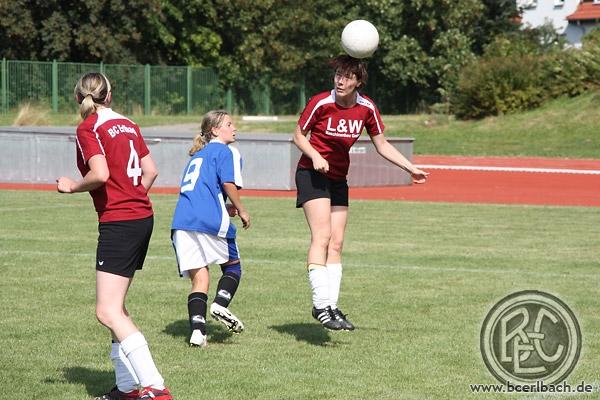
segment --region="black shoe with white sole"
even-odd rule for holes
[[[327,308],[319,309],[313,307],[312,312],[312,316],[316,319],[326,328],[332,330],[341,330],[342,327],[339,321],[335,316],[330,306],[325,307]]]
[[[355,329],[354,325],[347,319],[347,315],[342,313],[340,309],[336,308],[331,310],[335,318],[339,323],[341,327],[342,331],[343,330],[351,331]]]

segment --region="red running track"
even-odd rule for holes
[[[430,176],[426,184],[389,188],[355,189],[352,194],[357,198],[370,198],[421,201],[478,203],[546,205],[581,206],[600,207],[600,160],[580,160],[545,158],[479,157],[453,157],[422,156],[414,158],[413,162],[429,172]]]
[[[361,188],[350,188],[350,197],[356,199],[402,200],[417,201],[475,203],[579,206],[600,207],[600,160],[564,159],[550,158],[426,156],[415,156],[413,162],[429,172],[430,176],[427,183],[422,185]],[[243,196],[295,197],[295,191],[243,190]],[[54,185],[0,184],[0,189],[15,189],[56,190]],[[177,188],[152,188],[153,193],[177,193]]]
[[[542,158],[496,157],[415,156],[413,162],[430,173],[428,183],[422,185],[361,188],[350,188],[350,198],[366,199],[477,203],[583,206],[600,207],[600,160]],[[284,191],[244,191],[244,195],[294,197],[296,192]]]

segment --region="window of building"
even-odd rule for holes
[[[563,7],[564,5],[565,0],[554,0],[554,7],[556,8]]]
[[[535,9],[537,6],[537,0],[521,0],[520,3],[520,8],[525,9]]]

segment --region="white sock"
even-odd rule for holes
[[[337,263],[335,264],[327,264],[327,270],[329,278],[329,296],[330,304],[333,309],[337,308],[337,304],[339,297],[340,290],[342,277],[342,263]]]
[[[129,392],[137,388],[140,382],[134,370],[122,349],[120,343],[113,342],[110,356],[114,366],[115,370],[116,384],[119,390],[123,392]]]
[[[315,308],[321,309],[327,307],[329,304],[329,276],[327,272],[327,268],[323,265],[315,264],[310,264],[308,267],[308,276],[312,292],[312,301]]]
[[[157,369],[153,360],[147,343],[142,333],[138,331],[125,338],[121,343],[121,347],[128,360],[129,360],[139,380],[142,387],[146,387],[151,386],[157,389],[164,389],[164,380],[163,378]]]

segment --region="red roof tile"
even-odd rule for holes
[[[569,21],[592,20],[600,19],[600,4],[595,4],[592,2],[583,2],[578,5],[578,7],[574,13],[565,18]]]

